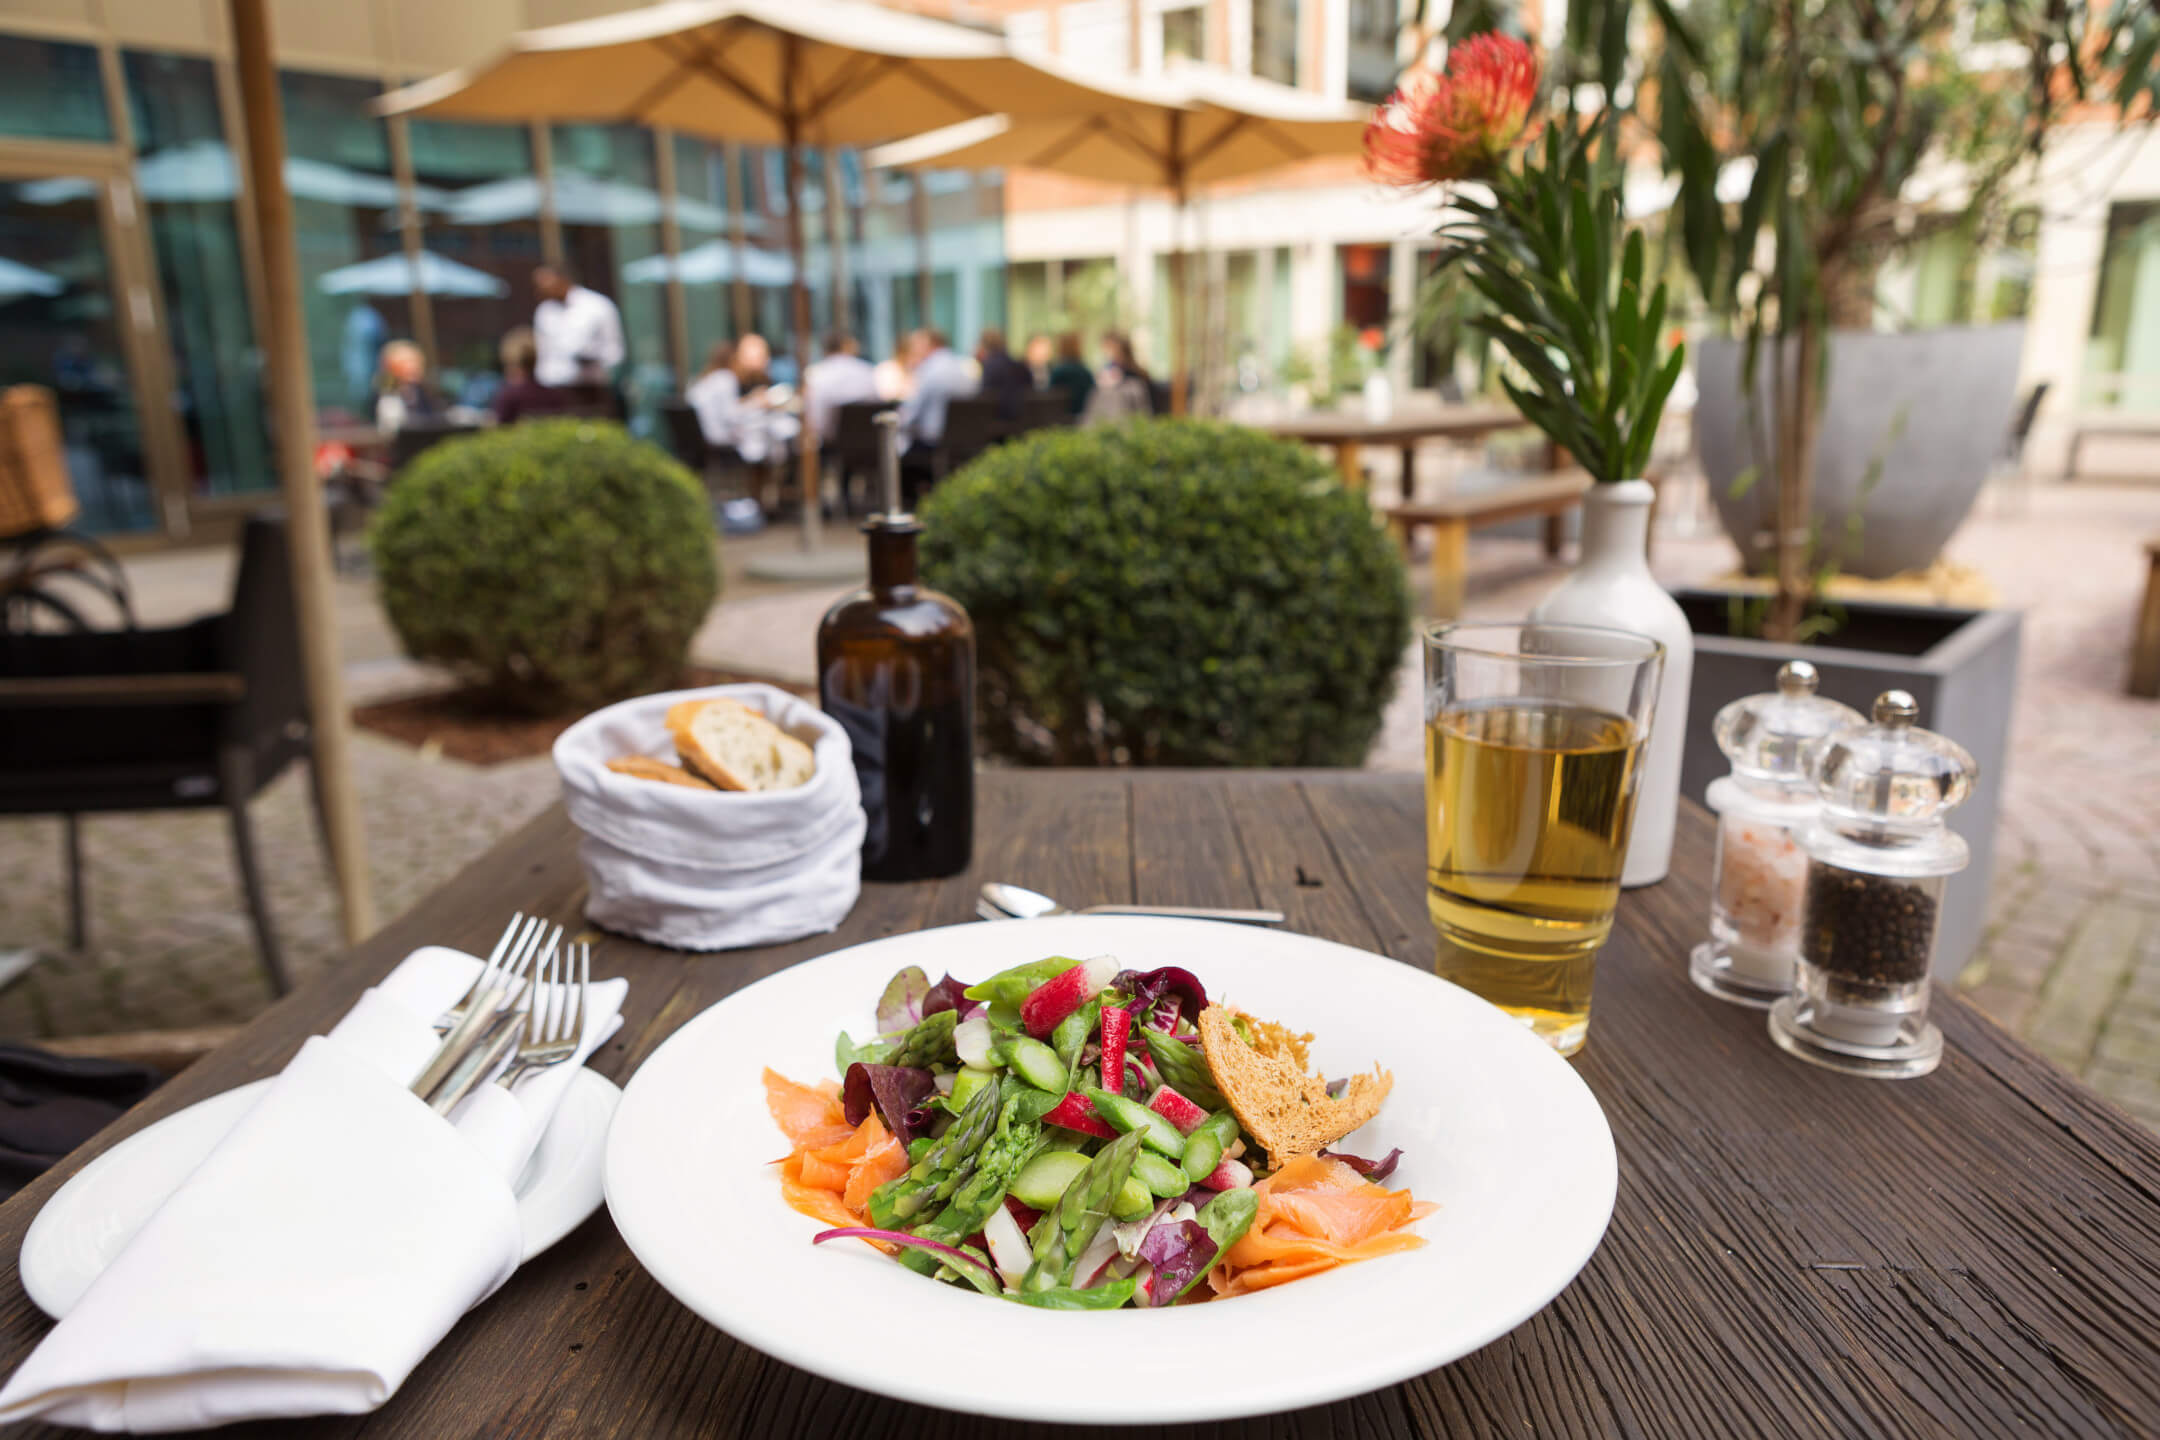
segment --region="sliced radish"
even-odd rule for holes
[[[1181,1133],[1188,1135],[1208,1118],[1208,1112],[1169,1086],[1164,1084],[1149,1098],[1148,1107],[1174,1124]]]
[[[1008,1192],[1003,1199],[1002,1206],[1024,1233],[1030,1231],[1041,1217],[1041,1212],[1029,1206]]]
[[[1021,1003],[1020,1015],[1027,1032],[1038,1039],[1046,1039],[1060,1022],[1078,1010],[1108,986],[1120,971],[1115,957],[1099,956],[1086,961],[1045,981],[1030,992]]]
[[[1250,1187],[1253,1183],[1253,1171],[1241,1161],[1227,1158],[1219,1163],[1217,1167],[1201,1184],[1206,1188],[1218,1191]]]
[[[1102,1225],[1076,1261],[1073,1272],[1075,1288],[1086,1288],[1096,1283],[1110,1262],[1120,1257],[1111,1225]]]
[[[1044,1115],[1044,1122],[1101,1138],[1115,1139],[1117,1132],[1095,1115],[1086,1096],[1079,1091],[1071,1091],[1050,1111]]]
[[[990,1069],[989,1052],[996,1036],[986,1016],[978,1015],[960,1022],[954,1027],[953,1039],[962,1064],[977,1069]]]
[[[1009,1211],[1001,1206],[986,1219],[983,1228],[983,1236],[1000,1277],[1008,1288],[1017,1287],[1029,1268],[1032,1256],[1026,1237],[1019,1223]]]

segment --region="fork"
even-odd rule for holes
[[[491,952],[482,970],[466,993],[436,1021],[437,1033],[446,1033],[466,1017],[473,1005],[486,990],[502,986],[506,982],[500,971],[506,962],[514,962],[519,955],[527,952],[534,939],[547,925],[541,917],[528,917],[522,912],[515,911],[503,934]]]
[[[537,982],[527,1025],[527,1036],[498,1082],[507,1089],[527,1072],[545,1069],[573,1058],[582,1040],[590,980],[591,944],[575,943],[562,955],[559,976],[552,947],[536,977]]]
[[[461,1004],[463,1012],[449,1028],[441,1050],[413,1086],[417,1094],[430,1095],[441,1085],[461,1057],[471,1052],[484,1029],[503,1012],[505,994],[515,991],[521,997],[529,986],[527,971],[551,962],[564,932],[558,924],[542,948],[540,932],[546,922],[538,921],[528,925],[511,953],[510,962],[483,978]]]

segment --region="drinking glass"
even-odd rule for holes
[[[1574,625],[1446,623],[1424,632],[1428,909],[1439,932],[1436,972],[1516,1016],[1563,1055],[1578,1051],[1587,1036],[1596,955],[1610,933],[1664,654],[1659,642],[1623,631]]]

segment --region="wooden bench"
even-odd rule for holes
[[[2129,412],[2099,412],[2077,417],[2072,421],[2071,436],[2063,474],[2065,480],[2073,480],[2078,476],[2080,456],[2085,440],[2093,438],[2160,440],[2160,414]]]
[[[1543,516],[1546,555],[1556,557],[1561,549],[1564,516],[1579,505],[1592,481],[1580,470],[1513,480],[1490,489],[1385,507],[1381,513],[1407,550],[1419,529],[1430,526],[1435,532],[1431,563],[1434,614],[1442,619],[1458,617],[1463,606],[1467,564],[1467,540],[1472,530],[1532,516]]]
[[[2160,698],[2160,537],[2146,541],[2148,570],[2145,590],[2132,646],[2128,694],[2143,698]]]

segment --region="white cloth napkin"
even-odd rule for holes
[[[814,706],[771,685],[746,684],[664,693],[621,702],[585,717],[559,737],[553,750],[570,818],[583,833],[579,854],[589,881],[587,915],[595,924],[654,943],[700,951],[788,941],[835,929],[860,895],[860,853],[866,826],[850,742],[841,725]],[[746,793],[705,790],[626,776],[606,769],[606,761],[635,754],[671,758],[674,744],[665,724],[666,710],[682,700],[725,696],[743,702],[814,748],[814,777],[796,789]]]
[[[260,1418],[369,1411],[382,1404],[461,1315],[510,1277],[522,1248],[513,1184],[570,1083],[575,1064],[565,1063],[522,1079],[514,1092],[486,1084],[444,1122],[406,1088],[439,1047],[432,1022],[470,987],[480,961],[433,946],[414,952],[325,1036],[313,1037],[221,1144],[148,1221],[0,1391],[0,1423],[34,1418],[106,1431],[163,1432]],[[616,1029],[627,986],[620,980],[593,984],[577,1066]]]

